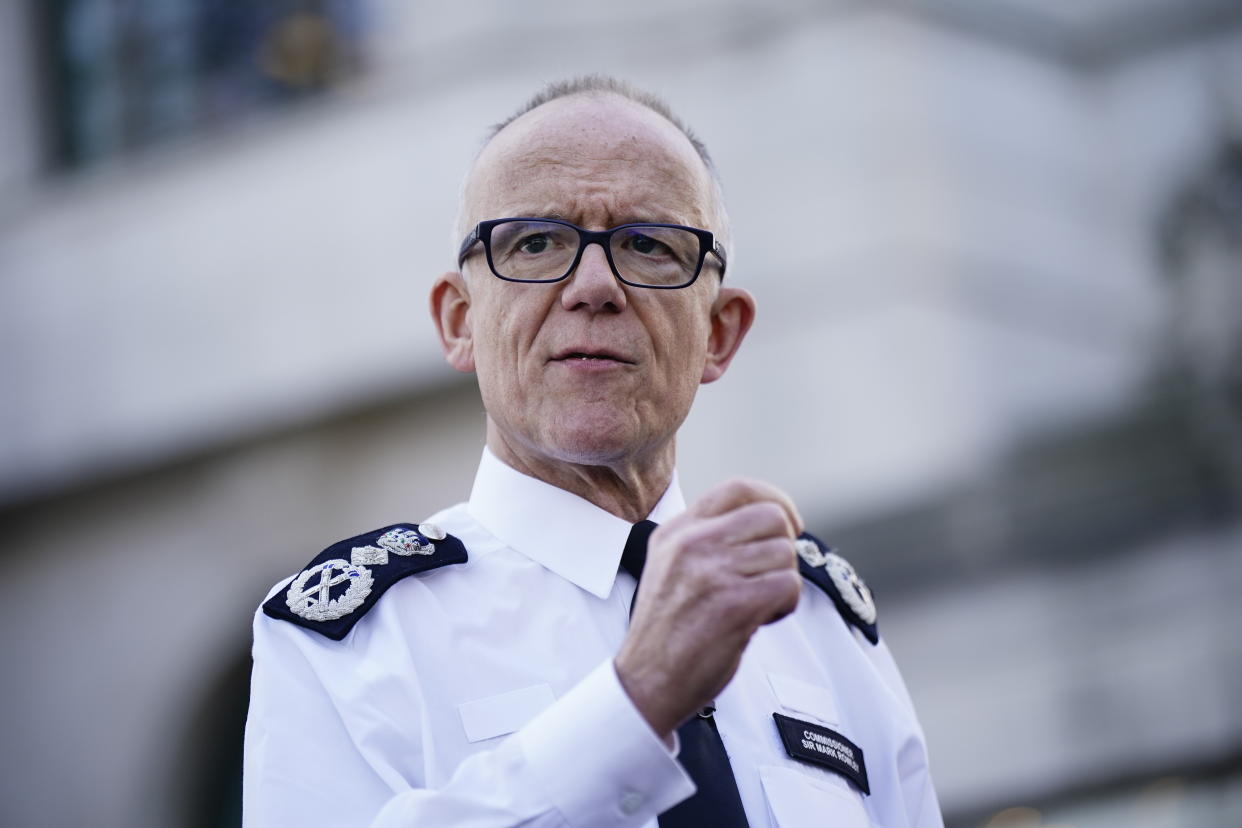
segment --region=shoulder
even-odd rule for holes
[[[460,538],[444,530],[436,520],[442,513],[421,524],[401,523],[380,527],[331,544],[316,556],[290,581],[276,588],[262,605],[262,612],[268,617],[296,625],[337,641],[342,640],[390,588],[404,578],[468,562],[467,548]]]
[[[798,565],[802,576],[825,593],[846,622],[860,631],[873,646],[879,643],[876,606],[871,591],[849,562],[814,535],[804,533],[794,542],[799,558]]]

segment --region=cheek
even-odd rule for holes
[[[684,360],[701,363],[705,357],[710,331],[710,307],[697,301],[692,312],[682,316],[675,321],[675,332]]]
[[[473,309],[472,328],[477,360],[483,368],[499,367],[507,361],[506,349],[514,342],[517,333],[514,329],[515,316],[512,306],[501,301],[502,297],[488,296],[486,301],[476,303]]]
[[[537,308],[522,307],[509,296],[488,296],[488,302],[477,304],[472,325],[476,371],[482,392],[493,399],[517,397],[529,379],[529,367],[522,356],[530,352]]]
[[[662,342],[658,359],[663,368],[658,379],[665,393],[674,391],[680,395],[692,394],[700,383],[706,353],[707,325],[697,317],[682,317],[670,318],[661,328],[658,339]]]

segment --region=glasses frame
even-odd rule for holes
[[[547,284],[563,281],[576,269],[587,246],[591,244],[599,244],[605,252],[606,258],[615,277],[624,284],[635,287],[662,290],[682,289],[691,286],[699,277],[708,252],[719,260],[721,280],[723,280],[727,264],[725,250],[710,231],[684,225],[654,222],[632,222],[601,231],[590,231],[563,220],[539,217],[509,217],[479,222],[463,241],[459,249],[458,266],[459,270],[474,246],[482,241],[489,268],[496,277],[509,282]],[[682,285],[652,285],[629,281],[621,275],[613,259],[610,243],[613,233],[637,227],[653,227],[684,230],[694,234],[699,240],[699,253],[694,274]],[[522,279],[505,276],[497,271],[492,258],[491,239],[492,230],[498,225],[515,221],[539,222],[561,225],[575,230],[578,235],[578,247],[575,257],[563,274],[553,279]]]

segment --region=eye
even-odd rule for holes
[[[546,233],[533,233],[521,239],[515,247],[521,252],[534,255],[546,252],[550,244],[550,239]]]
[[[640,234],[634,234],[629,240],[628,245],[635,252],[647,256],[665,256],[672,252],[667,245],[649,236]]]

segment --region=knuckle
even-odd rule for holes
[[[670,525],[669,529],[660,540],[661,544],[666,547],[675,555],[693,554],[701,551],[710,541],[711,528],[710,524],[703,520],[694,520],[674,527]]]
[[[703,520],[684,527],[674,536],[674,545],[683,553],[700,553],[709,546],[712,533],[712,526]]]
[[[793,542],[788,538],[783,537],[771,540],[770,545],[773,557],[777,559],[783,567],[789,567],[796,568],[797,556]]]
[[[751,505],[748,518],[765,531],[790,538],[791,524],[788,514],[782,505],[770,500],[765,500]]]
[[[788,561],[784,550],[785,540],[778,538],[769,538],[756,545],[754,553],[755,560],[758,565],[762,566],[764,570],[773,570],[784,568]]]
[[[789,610],[791,613],[799,602],[802,592],[802,583],[800,575],[796,572],[791,572],[789,576],[787,598]]]
[[[728,479],[724,485],[725,489],[730,492],[741,495],[752,495],[759,491],[759,482],[755,479],[743,476],[735,476]]]
[[[771,500],[767,500],[756,505],[760,509],[765,521],[781,525],[786,524],[786,513],[784,508],[779,504]]]

